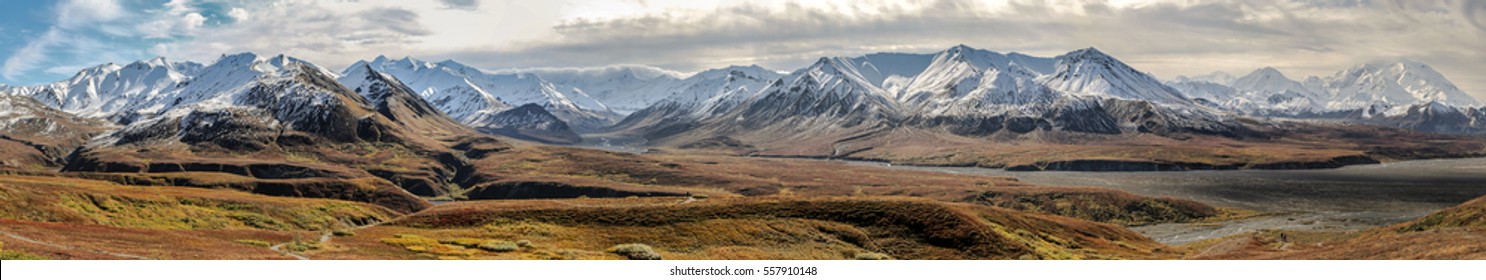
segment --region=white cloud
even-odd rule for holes
[[[153,17],[146,19],[135,27],[140,36],[153,39],[167,39],[179,36],[190,36],[199,28],[205,25],[206,17],[201,14],[199,9],[193,8],[190,0],[172,0],[162,5],[163,11]]]
[[[234,7],[226,14],[238,22],[251,20],[251,14],[245,9],[238,7]]]
[[[0,66],[0,72],[6,79],[15,80],[21,75],[38,67],[47,57],[46,50],[51,49],[53,45],[57,44],[62,41],[60,31],[56,29],[51,29],[39,38],[29,42],[5,60],[3,66]]]
[[[206,18],[199,13],[193,13],[195,12],[184,15],[181,19],[182,27],[189,32],[194,30],[204,25]]]
[[[0,66],[0,75],[9,80],[16,80],[38,69],[45,68],[44,72],[56,74],[57,69],[46,65],[55,65],[53,55],[57,53],[72,54],[83,54],[99,57],[115,57],[97,40],[79,34],[89,32],[100,32],[112,35],[128,35],[128,30],[109,25],[114,21],[122,19],[128,14],[118,2],[111,0],[75,0],[59,2],[53,9],[55,22],[41,35],[30,40],[23,46],[4,60],[4,64]]]
[[[418,39],[432,32],[421,23],[422,16],[414,11],[392,5],[365,2],[352,5],[321,1],[280,1],[265,5],[247,5],[229,8],[228,16],[234,18],[234,22],[217,26],[211,26],[183,32],[191,39],[157,44],[150,49],[151,53],[183,59],[210,61],[222,54],[248,51],[264,54],[288,54],[331,66],[346,65],[355,60],[372,56],[376,53],[400,50],[406,50],[408,46],[419,43]]]
[[[114,20],[120,18],[126,14],[123,7],[115,0],[72,0],[60,2],[56,9],[56,26],[65,29],[73,29],[85,27],[98,22],[105,22]]]

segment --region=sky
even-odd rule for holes
[[[1486,1],[1307,1],[1251,0],[1207,1],[1161,0],[1090,1],[1086,0],[795,1],[653,0],[451,0],[429,1],[368,0],[276,1],[194,0],[0,0],[0,64],[0,83],[15,85],[39,84],[64,79],[84,68],[108,62],[123,63],[159,57],[208,63],[227,53],[289,54],[335,70],[380,55],[397,58],[409,56],[432,61],[451,59],[485,69],[650,65],[684,72],[751,64],[787,71],[802,67],[823,56],[852,56],[877,52],[931,53],[959,44],[996,51],[1050,56],[1094,46],[1136,67],[1164,79],[1222,71],[1238,75],[1271,65],[1297,81],[1311,75],[1328,76],[1357,64],[1410,58],[1430,65],[1476,98],[1486,100],[1486,17]]]

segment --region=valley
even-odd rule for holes
[[[926,54],[883,53],[822,58],[788,73],[754,66],[732,66],[686,74],[638,65],[590,70],[486,71],[451,60],[436,62],[380,56],[337,72],[287,55],[227,54],[208,64],[159,59],[86,68],[71,79],[36,86],[6,87],[0,93],[0,251],[5,258],[108,259],[1014,259],[1358,258],[1379,241],[1403,248],[1428,243],[1433,233],[1452,241],[1479,238],[1483,173],[1486,139],[1476,135],[1480,110],[1438,73],[1417,63],[1370,64],[1301,85],[1268,68],[1232,81],[1162,81],[1094,47],[1047,57],[989,51],[961,45]],[[1467,258],[1478,256],[1471,244],[1462,249],[1396,257]]]

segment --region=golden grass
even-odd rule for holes
[[[261,196],[235,191],[161,186],[153,187],[124,186],[100,181],[62,177],[0,176],[0,218],[35,221],[106,225],[135,228],[162,229],[255,229],[278,230],[324,230],[391,219],[396,213],[385,208],[369,204],[336,200]]]
[[[439,206],[385,225],[358,231],[355,237],[337,239],[341,246],[355,249],[336,252],[312,252],[314,257],[349,259],[380,258],[565,259],[625,259],[630,257],[610,252],[616,245],[636,243],[648,245],[665,259],[854,259],[863,254],[879,253],[902,259],[1015,259],[1152,258],[1170,255],[1167,248],[1124,229],[1067,218],[1016,212],[997,208],[914,199],[878,197],[850,198],[803,198],[765,197],[757,198],[715,198],[680,205],[682,198],[655,198],[457,202]],[[525,240],[535,245],[508,252],[484,250],[466,256],[456,248],[438,249],[437,244],[472,249],[467,245],[492,241]]]

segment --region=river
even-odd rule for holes
[[[1165,196],[1189,199],[1216,206],[1255,210],[1274,214],[1239,220],[1204,224],[1162,224],[1131,228],[1166,244],[1179,244],[1264,229],[1343,231],[1366,229],[1411,220],[1486,194],[1486,158],[1407,161],[1319,170],[1256,170],[1157,172],[1017,172],[971,167],[919,167],[870,162],[849,162],[854,164],[898,169],[1013,177],[1033,184],[1107,187],[1147,196]]]

